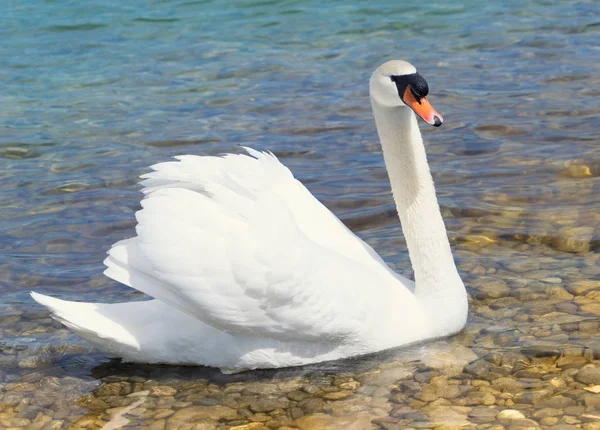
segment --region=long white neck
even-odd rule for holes
[[[372,99],[373,110],[394,198],[409,252],[410,259],[414,270],[416,287],[415,294],[424,300],[440,301],[453,298],[458,299],[466,305],[466,291],[457,271],[448,240],[446,230],[436,197],[434,185],[428,164],[422,139],[414,113],[409,108],[399,107],[393,108],[382,106]]]

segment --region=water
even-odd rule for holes
[[[148,378],[175,387],[178,401],[189,397],[189,384],[229,391],[238,382],[260,381],[286,393],[285,381],[298,380],[321,387],[312,378],[339,388],[339,375],[350,375],[363,385],[348,399],[327,399],[322,408],[303,407],[304,422],[286,408],[287,425],[314,426],[313,412],[326,411],[331,419],[356,418],[357,409],[368,418],[390,415],[378,428],[436,422],[431,409],[423,416],[423,395],[435,383],[417,376],[432,370],[465,383],[468,374],[493,384],[493,371],[478,373],[470,367],[482,361],[506,370],[518,380],[555,367],[566,372],[593,362],[598,355],[600,269],[598,227],[600,136],[600,5],[595,2],[465,2],[456,6],[439,1],[416,4],[404,1],[351,2],[199,1],[32,1],[8,2],[0,32],[1,157],[0,290],[0,386],[0,426],[23,426],[49,419],[58,428],[89,416],[107,423],[113,418],[104,410],[116,404],[97,391],[92,404],[86,393],[124,380],[133,392],[152,388]],[[132,235],[140,197],[136,181],[149,165],[181,153],[208,154],[236,151],[239,144],[274,151],[307,187],[402,274],[412,275],[393,205],[369,106],[367,80],[373,69],[383,61],[399,58],[411,61],[430,84],[430,100],[446,120],[442,129],[423,128],[438,194],[457,262],[472,298],[470,324],[462,335],[407,351],[398,351],[367,359],[288,372],[258,372],[253,375],[225,377],[212,370],[116,365],[50,319],[26,294],[32,289],[64,298],[94,301],[122,301],[144,297],[102,276],[104,254],[113,242]],[[517,397],[501,398],[506,392],[484,405],[497,408],[529,405],[522,414],[542,425],[553,423],[533,413],[539,402],[520,402]],[[61,399],[45,404],[29,391],[9,384],[29,382],[60,393]],[[161,419],[147,413],[123,415],[136,424],[161,426]],[[464,396],[443,398],[462,407],[480,408]],[[594,401],[577,400],[572,407],[594,412]],[[565,390],[581,391],[581,383],[567,375]],[[528,386],[527,390],[550,390],[548,382]],[[401,415],[402,406],[422,415]],[[367,397],[381,400],[381,404],[367,406]],[[223,425],[237,420],[219,417]],[[386,374],[377,381],[372,372]],[[343,422],[327,422],[334,429]],[[409,385],[395,382],[408,377]],[[238,425],[249,422],[239,415]]]

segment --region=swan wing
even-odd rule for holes
[[[109,253],[107,274],[179,309],[220,330],[286,340],[292,339],[335,342],[359,335],[368,321],[394,296],[392,290],[402,289],[395,278],[371,248],[354,235],[329,211],[314,198],[272,154],[248,150],[251,156],[243,154],[218,157],[183,156],[176,161],[155,165],[152,172],[144,176],[142,210],[137,213],[137,237],[118,244]]]

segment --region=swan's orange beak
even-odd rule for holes
[[[433,107],[425,97],[418,99],[414,96],[410,85],[408,85],[404,93],[403,98],[404,103],[408,106],[420,117],[426,122],[431,125],[438,127],[442,124],[443,118]]]

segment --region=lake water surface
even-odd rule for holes
[[[437,0],[431,2],[385,1],[365,2],[132,0],[46,1],[21,0],[5,4],[0,47],[0,203],[0,428],[238,428],[365,429],[429,428],[442,424],[481,428],[521,426],[600,429],[600,229],[600,3],[544,1],[464,2],[459,5]],[[297,369],[224,376],[214,369],[119,364],[111,361],[57,323],[28,297],[30,289],[73,300],[121,302],[145,296],[104,277],[102,261],[111,243],[134,234],[134,213],[139,207],[138,177],[152,164],[180,154],[214,154],[239,151],[239,144],[273,151],[313,193],[403,275],[413,276],[394,207],[368,100],[368,76],[379,64],[390,59],[408,59],[430,83],[430,100],[446,120],[439,130],[422,125],[429,158],[457,264],[472,298],[469,325],[463,333],[449,339],[356,360]]]

